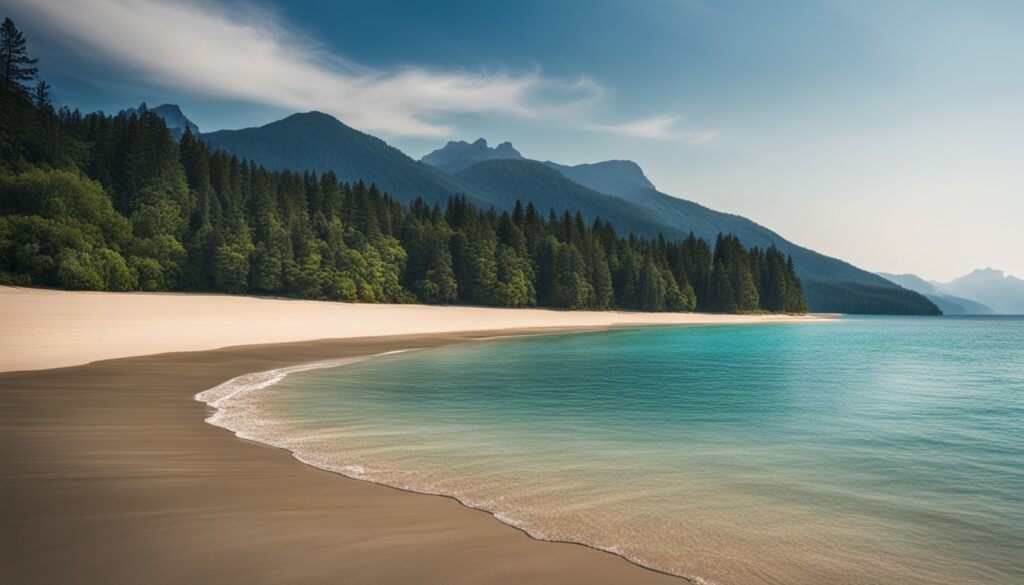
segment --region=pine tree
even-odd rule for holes
[[[542,305],[579,309],[770,311],[805,312],[806,306],[793,261],[774,248],[745,250],[736,236],[720,235],[713,246],[692,235],[681,241],[618,235],[612,225],[597,218],[589,227],[580,212],[551,210],[545,218],[531,202],[517,204],[510,212],[477,209],[463,196],[450,198],[445,209],[418,199],[406,208],[373,185],[340,183],[332,173],[273,171],[208,148],[187,129],[176,145],[162,120],[142,105],[136,113],[111,116],[52,110],[48,103],[48,84],[39,83],[35,100],[0,95],[13,123],[0,126],[0,278],[0,282],[108,290],[218,290],[231,293],[266,293],[308,298],[369,302],[477,303],[504,306]]]
[[[0,27],[0,81],[5,91],[27,94],[27,87],[25,83],[34,79],[39,69],[33,66],[38,62],[38,59],[27,57],[26,42],[23,35],[17,28],[12,20],[7,16]]]
[[[44,80],[39,80],[35,87],[33,99],[36,109],[42,111],[52,111],[51,93],[49,84]]]

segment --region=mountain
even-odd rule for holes
[[[648,179],[639,165],[633,161],[623,160],[611,160],[602,162],[583,164],[572,166],[562,165],[547,160],[544,164],[558,171],[569,179],[599,192],[616,195],[622,193],[627,193],[637,189],[654,189],[655,187]]]
[[[421,158],[422,163],[453,173],[460,171],[478,162],[489,160],[501,159],[522,160],[523,156],[514,148],[510,142],[504,142],[491,149],[484,138],[480,138],[471,144],[464,141],[450,141],[443,147],[428,154]]]
[[[947,283],[938,283],[939,290],[944,293],[971,299],[989,306],[998,314],[1005,314],[1024,315],[1024,280],[1007,274],[1000,270],[989,268],[975,270],[966,275]]]
[[[904,287],[938,299],[935,304],[948,301],[963,307],[963,312],[951,312],[947,314],[1001,314],[1024,315],[1024,280],[1007,274],[1000,270],[989,268],[975,270],[968,274],[945,283],[925,280],[912,274],[897,275],[881,273],[881,275]]]
[[[618,232],[624,234],[631,232],[651,236],[663,233],[666,237],[677,238],[685,237],[686,233],[665,224],[647,210],[634,204],[606,194],[600,193],[572,181],[540,162],[528,160],[506,160],[496,159],[477,163],[454,175],[476,198],[498,208],[511,208],[516,200],[533,203],[540,213],[546,214],[553,208],[558,214],[566,210],[579,211],[589,223],[598,217],[612,222]]]
[[[944,315],[987,315],[995,312],[991,307],[972,300],[943,293],[939,290],[940,284],[927,281],[913,274],[900,274],[878,273],[878,275],[905,288],[919,293],[925,296],[934,303],[942,310]]]
[[[333,171],[340,181],[353,183],[359,180],[376,185],[400,201],[408,202],[419,196],[430,202],[444,202],[452,195],[466,191],[451,175],[420,162],[414,160],[382,140],[349,127],[329,115],[318,112],[296,114],[260,127],[237,130],[225,130],[203,134],[202,138],[211,147],[260,164],[271,170],[313,171],[319,173]]]
[[[419,196],[430,202],[444,202],[452,195],[461,193],[480,206],[511,210],[516,200],[531,201],[544,214],[550,209],[580,211],[589,222],[598,216],[612,223],[620,233],[634,232],[646,236],[683,237],[691,231],[712,242],[719,233],[735,233],[745,246],[767,246],[774,243],[786,254],[792,254],[810,309],[820,312],[919,314],[938,314],[939,308],[922,296],[843,262],[795,245],[770,230],[740,216],[726,214],[658,192],[636,164],[628,161],[615,161],[570,167],[524,159],[508,142],[491,149],[483,139],[470,144],[453,142],[423,158],[460,169],[454,173],[414,160],[378,138],[362,133],[323,113],[313,112],[293,115],[261,127],[213,132],[202,136],[208,145],[274,170],[333,171],[342,182],[370,181],[404,203]],[[472,162],[475,156],[484,156],[488,159]]]
[[[168,103],[149,110],[162,118],[176,141],[180,141],[181,136],[186,128],[190,129],[193,134],[199,135],[200,131],[198,126],[185,116],[178,105]],[[130,114],[138,111],[137,109],[131,108],[125,111]]]
[[[691,233],[713,242],[718,233],[733,233],[747,246],[767,247],[774,244],[785,254],[792,255],[799,276],[803,282],[807,301],[812,310],[823,312],[864,312],[864,305],[847,303],[845,299],[855,296],[872,299],[872,306],[888,305],[887,313],[933,313],[935,308],[917,294],[893,286],[891,282],[840,260],[823,255],[790,242],[775,232],[744,217],[713,210],[693,202],[659,192],[634,161],[615,160],[597,163],[568,166],[547,161],[545,165],[557,170],[567,178],[600,192],[613,195],[637,205],[650,212],[662,222],[682,233]]]

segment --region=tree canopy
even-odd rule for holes
[[[51,108],[48,85],[40,83],[32,97],[21,84],[32,80],[22,37],[8,20],[4,27],[5,59],[16,54],[19,74],[4,78],[16,81],[17,89],[4,85],[0,103],[0,282],[94,290],[193,290],[380,303],[463,303],[513,307],[546,306],[573,309],[624,309],[648,311],[806,312],[802,291],[791,261],[774,247],[745,249],[735,236],[719,235],[714,245],[693,235],[678,241],[621,234],[600,218],[588,223],[577,210],[539,210],[531,203],[517,202],[511,212],[477,208],[463,196],[450,198],[444,206],[419,199],[403,206],[373,184],[340,182],[333,173],[267,169],[210,148],[187,129],[176,143],[161,118],[144,107],[112,116]]]

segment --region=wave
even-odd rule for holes
[[[585,541],[551,537],[511,516],[476,504],[448,491],[433,491],[422,486],[410,485],[373,476],[372,471],[356,463],[340,465],[328,463],[314,452],[301,450],[303,438],[295,436],[295,429],[286,423],[270,416],[260,406],[259,391],[273,386],[294,373],[345,366],[379,357],[413,351],[408,348],[359,357],[331,359],[241,375],[195,395],[194,399],[215,409],[205,422],[229,430],[238,437],[286,450],[297,460],[305,464],[350,478],[415,493],[448,497],[468,508],[481,511],[537,540],[580,545],[618,556],[644,569],[680,578],[696,585],[719,585],[713,581],[700,576],[664,570],[641,558],[626,554],[612,546],[600,546]]]

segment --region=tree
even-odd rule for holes
[[[215,290],[238,294],[254,292],[305,298],[366,302],[472,303],[514,307],[539,305],[579,309],[627,309],[653,311],[806,311],[802,288],[791,260],[774,248],[745,250],[736,236],[720,235],[714,245],[692,235],[681,241],[618,235],[612,225],[597,218],[588,226],[581,213],[563,209],[543,214],[529,201],[510,210],[478,209],[464,196],[451,197],[445,209],[416,199],[407,208],[373,185],[342,183],[331,173],[272,171],[221,152],[212,152],[187,129],[176,144],[162,119],[145,107],[113,116],[51,110],[48,83],[38,83],[35,99],[0,91],[0,283],[100,290]]]
[[[22,33],[17,28],[12,20],[7,16],[0,27],[0,81],[5,91],[27,93],[27,87],[24,83],[34,79],[39,69],[33,66],[38,62],[38,59],[28,57],[26,49],[26,42]]]
[[[51,101],[50,88],[49,84],[44,80],[40,80],[36,83],[33,99],[36,108],[41,111],[48,111],[52,110],[52,105]]]

